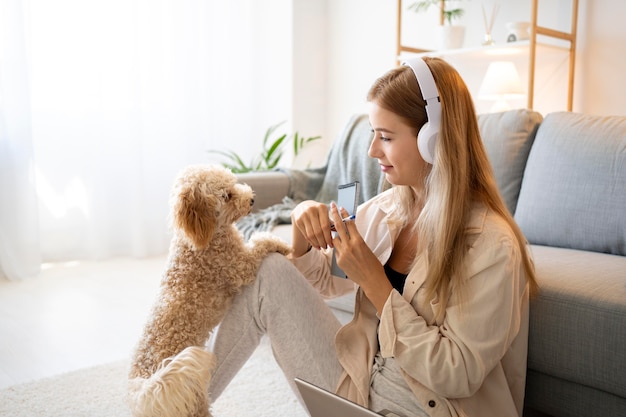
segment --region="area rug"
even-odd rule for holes
[[[128,361],[123,361],[102,365],[28,383],[10,387],[0,391],[0,416],[5,417],[114,417],[130,417],[130,413],[124,401]],[[257,350],[220,397],[213,403],[212,412],[215,417],[238,416],[273,417],[279,416],[304,417],[308,415],[303,409],[292,392],[275,362],[268,342],[265,338]]]

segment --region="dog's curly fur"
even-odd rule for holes
[[[270,252],[289,253],[290,246],[268,233],[254,234],[247,246],[233,223],[250,212],[253,201],[253,191],[246,185],[237,183],[236,177],[228,170],[219,166],[189,166],[178,176],[171,193],[171,217],[174,234],[170,248],[168,265],[163,277],[159,294],[134,354],[129,375],[128,399],[133,416],[210,416],[208,389],[215,358],[204,346],[212,330],[222,319],[230,305],[233,296],[254,280],[260,263]]]

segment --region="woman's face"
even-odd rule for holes
[[[369,113],[369,121],[374,132],[374,136],[368,152],[369,156],[378,160],[382,171],[385,175],[388,182],[394,185],[404,185],[411,186],[415,191],[422,191],[424,178],[427,173],[429,166],[422,158],[417,147],[417,132],[396,114],[379,106],[376,102],[370,102]]]

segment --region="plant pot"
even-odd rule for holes
[[[462,48],[464,43],[465,27],[460,25],[443,25],[438,27],[439,35],[439,50],[455,49]]]

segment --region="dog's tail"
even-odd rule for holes
[[[211,375],[215,362],[215,355],[197,346],[192,346],[185,349],[175,356],[164,361],[157,371],[147,379],[139,377],[130,379],[128,387],[128,401],[133,417],[182,416],[193,415],[198,408],[206,407],[207,413],[209,408],[208,392]]]

